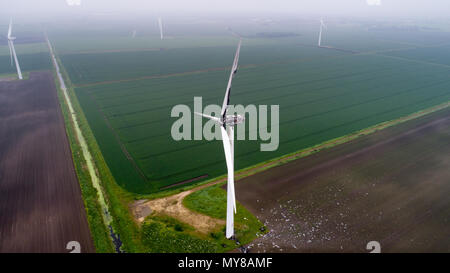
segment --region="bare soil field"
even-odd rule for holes
[[[0,252],[70,252],[66,248],[68,241],[78,241],[81,246],[81,252],[95,252],[90,233],[79,185],[72,161],[72,157],[58,100],[52,72],[31,72],[29,80],[0,82]]]
[[[251,252],[370,252],[366,248],[368,241],[378,241],[381,246],[381,252],[450,252],[450,132],[450,110],[446,109],[357,139],[346,144],[343,144],[242,179],[236,185],[236,198],[266,225],[270,232],[256,240],[248,246]]]

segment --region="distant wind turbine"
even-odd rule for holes
[[[12,17],[10,20],[8,32],[7,36],[9,49],[10,50],[11,64],[12,67],[13,63],[13,57],[14,59],[17,71],[18,77],[19,79],[23,79],[20,67],[17,56],[15,50],[13,41],[17,38],[12,36],[11,37],[12,31]]]
[[[319,35],[318,46],[321,47],[322,34],[323,28],[327,29],[327,28],[323,21],[323,18],[321,18],[320,23],[320,30]]]
[[[234,234],[234,213],[236,213],[236,202],[234,184],[234,125],[238,124],[244,121],[246,117],[239,115],[227,115],[227,111],[229,104],[231,85],[234,74],[237,72],[238,62],[241,44],[241,40],[240,40],[236,51],[233,64],[229,78],[223,103],[220,117],[214,117],[201,113],[194,113],[196,114],[215,121],[220,125],[228,173],[227,188],[227,204],[226,227],[226,238],[231,239]]]
[[[161,17],[158,18],[158,22],[160,33],[160,39],[163,40],[163,30],[162,21]]]

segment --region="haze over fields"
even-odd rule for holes
[[[38,1],[17,0],[13,1],[3,1],[2,13],[25,14],[33,14],[37,17],[74,11],[82,13],[101,12],[113,12],[118,14],[157,13],[169,14],[174,13],[205,15],[213,13],[226,15],[245,14],[250,16],[265,13],[294,13],[327,15],[334,14],[338,15],[367,16],[394,16],[407,17],[414,16],[427,17],[444,16],[450,14],[450,7],[447,0],[432,0],[428,1],[416,0],[316,0],[281,0],[277,1],[269,0],[248,0],[244,1],[236,0],[223,1],[217,0],[192,0],[188,1],[180,0],[155,1],[137,0],[120,1],[98,0],[44,0]]]

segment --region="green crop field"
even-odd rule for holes
[[[16,43],[15,48],[22,72],[38,70],[51,69],[51,63],[46,44],[42,43],[36,43],[24,44]],[[11,66],[10,59],[9,50],[7,45],[0,45],[0,74],[13,74],[17,72],[15,66]]]
[[[209,47],[185,48],[151,51],[112,52],[104,53],[76,54],[64,54],[61,58],[74,84],[84,84],[115,80],[120,79],[128,79],[203,70],[217,68],[228,68],[235,50],[236,45],[225,47]],[[303,60],[313,58],[328,57],[338,55],[342,55],[344,53],[317,50],[316,48],[304,48],[300,51],[298,45],[282,44],[274,48],[272,46],[264,45],[248,46],[242,48],[242,58],[240,61],[241,66],[252,65],[274,62],[283,62],[295,60]]]
[[[327,30],[332,33],[324,37],[324,43],[335,48],[315,48],[317,29],[309,26],[296,30],[300,35],[283,38],[255,38],[250,35],[261,30],[245,29],[240,61],[240,69],[233,83],[231,104],[280,105],[280,141],[278,150],[271,152],[260,152],[261,141],[240,141],[236,142],[235,161],[237,170],[286,154],[389,120],[450,100],[450,46],[448,32],[431,32],[367,31],[365,27],[332,25]],[[132,39],[123,31],[116,37],[110,32],[104,37],[87,36],[89,43],[54,33],[54,45],[73,84],[78,98],[102,152],[117,182],[128,191],[141,194],[156,192],[167,186],[198,177],[212,178],[226,173],[226,168],[221,141],[174,141],[169,130],[176,119],[169,117],[172,107],[179,104],[193,105],[194,96],[203,96],[203,104],[221,104],[237,39],[225,33],[213,35],[177,35],[174,30],[171,37],[163,41],[142,37]]]
[[[43,39],[42,30],[32,24],[26,23],[18,23],[13,24],[12,35],[16,37],[14,45],[22,72],[26,72],[40,70],[48,70],[52,68],[47,46]],[[6,38],[8,27],[7,20],[4,24],[0,24],[0,33],[5,34],[0,40],[0,75],[16,75],[16,66],[11,66],[10,57],[10,53]]]

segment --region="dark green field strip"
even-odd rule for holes
[[[138,30],[138,34],[135,39],[131,39],[130,34],[130,29],[125,30],[121,33],[118,33],[115,27],[110,34],[105,36],[103,31],[92,35],[87,35],[86,31],[76,32],[69,37],[63,37],[61,33],[55,34],[52,40],[60,55],[64,54],[97,53],[119,51],[133,51],[158,50],[162,48],[166,49],[175,48],[226,46],[235,46],[238,39],[225,32],[221,34],[216,33],[214,35],[192,35],[192,29],[190,29],[189,35],[184,34],[168,39],[160,40],[159,31],[155,27],[155,32],[149,32],[149,28],[142,30]],[[251,45],[266,44],[267,40],[260,39],[259,41],[253,41]]]
[[[380,104],[372,103],[372,105],[358,105],[340,112],[338,114],[334,113],[328,113],[324,116],[320,116],[310,117],[303,120],[304,131],[296,125],[292,128],[294,132],[290,132],[290,135],[286,134],[286,130],[281,130],[281,146],[286,143],[298,141],[298,138],[304,138],[311,135],[315,136],[319,134],[313,130],[317,130],[317,126],[324,126],[322,121],[326,120],[328,124],[336,124],[337,121],[346,120],[352,120],[352,121],[326,128],[319,131],[320,134],[325,134],[325,140],[329,135],[328,133],[335,128],[343,130],[350,130],[347,133],[373,125],[369,123],[361,127],[354,128],[353,123],[367,120],[373,117],[373,115],[377,116],[392,112],[399,111],[398,109],[406,108],[411,105],[409,102],[416,102],[420,103],[434,98],[437,96],[431,96],[421,90],[420,94],[414,94],[416,95],[413,99],[411,93],[406,101],[404,97],[400,97],[395,100],[391,98],[384,105]],[[355,113],[366,113],[373,109],[380,109],[384,110],[371,115],[367,115],[362,118],[354,120]],[[156,156],[158,162],[165,161],[161,158],[176,158],[176,155],[169,153],[164,153],[157,157]],[[448,84],[437,97],[449,98],[448,89]],[[187,154],[195,154],[203,150],[203,147],[195,147],[187,152]],[[236,152],[237,157],[246,152],[245,146]],[[285,140],[285,135],[294,136],[293,138]],[[189,166],[195,166],[187,163],[185,168],[189,168]],[[165,176],[171,171],[167,170],[164,172]],[[305,135],[297,136],[298,132],[302,133]],[[407,102],[406,107],[401,104]],[[184,169],[176,168],[180,171]],[[298,150],[303,147],[297,147]],[[257,151],[249,151],[253,153]],[[338,134],[342,132],[339,130]],[[156,147],[158,146],[155,142]]]
[[[163,99],[172,98],[187,91],[192,92],[192,87],[197,86],[205,90],[208,88],[213,88],[214,80],[216,80],[218,87],[220,82],[226,81],[229,72],[222,71],[219,73],[213,72],[209,77],[197,78],[198,75],[194,75],[172,78],[171,82],[174,86],[167,86],[167,79],[161,82],[162,79],[142,80],[138,80],[139,84],[135,84],[135,82],[129,82],[117,84],[111,84],[92,87],[78,87],[82,88],[91,94],[102,107],[102,110],[113,111],[115,107],[121,106],[121,104],[131,104],[143,100],[148,101],[155,100],[155,101]],[[102,93],[100,91],[106,91],[107,93]],[[185,81],[180,81],[181,79]]]
[[[366,127],[369,121],[376,123],[384,120],[383,118],[388,119],[392,116],[404,115],[410,113],[406,109],[412,105],[406,105],[408,106],[391,111],[379,112],[377,116],[366,117],[343,124],[337,125],[312,134],[306,135],[296,141],[300,142],[305,148],[323,141],[327,140],[332,136],[338,136]],[[277,155],[281,155],[298,148],[298,143],[292,142],[281,143],[280,150],[275,153],[264,153],[259,151],[259,148],[255,142],[250,144],[246,143],[237,144],[237,151],[239,151],[236,155],[236,166],[238,169],[252,165],[253,162],[257,161],[259,162],[270,159]],[[179,171],[171,175],[166,175],[160,179],[168,183],[175,181],[182,179],[184,173],[194,176],[199,173],[204,173],[206,169],[211,170],[210,174],[219,175],[225,173],[224,161],[218,157],[211,157],[207,164],[187,164],[190,162],[183,162],[179,167],[186,168],[183,172]],[[443,96],[438,96],[420,101],[414,105],[417,110],[439,103],[443,99],[450,99],[450,95],[446,94]],[[221,147],[215,148],[205,145],[188,152],[188,154],[203,153],[215,153],[219,156]],[[168,162],[166,156],[160,156],[156,161],[164,167]],[[240,152],[244,147],[249,147],[250,145],[255,147],[253,150],[246,153]],[[220,144],[220,140],[216,142]]]
[[[376,123],[377,121],[390,119],[396,116],[401,116],[406,115],[410,113],[408,107],[405,107],[401,109],[394,109],[394,111],[386,112],[365,120],[361,119],[352,123],[353,128],[356,129],[361,126],[364,126],[368,122],[372,122]],[[254,160],[258,160],[269,159],[266,154],[260,152],[255,150],[255,151],[247,154],[236,159],[236,163],[240,168],[246,165],[240,165],[246,162],[250,162]],[[423,109],[437,104],[441,102],[446,99],[448,102],[450,96],[444,95],[425,100],[414,105],[410,105],[415,107],[410,109]],[[304,136],[301,140],[302,144],[308,147],[312,145],[316,142],[321,140],[326,142],[327,138],[324,134],[312,134]],[[327,133],[337,136],[341,135],[347,131],[344,127],[338,125],[334,128],[330,128]],[[283,143],[280,147],[281,151],[288,151],[294,147],[296,147],[296,143],[293,141],[287,143]],[[348,129],[352,129],[350,126]]]
[[[133,97],[133,94],[128,94],[129,91],[136,87],[129,88],[125,86],[122,86],[122,91],[127,93],[123,95],[120,95],[114,105],[106,105],[103,109],[113,108],[117,107],[121,108],[125,108],[129,107],[128,104],[141,104],[147,107],[154,104],[148,103],[148,101],[154,102],[152,94],[160,94],[157,98],[159,100],[165,99],[171,102],[172,98],[169,94],[164,93],[167,91],[169,92],[175,90],[179,93],[184,93],[193,94],[187,98],[191,98],[195,95],[202,94],[202,90],[221,92],[223,88],[223,84],[217,84],[220,83],[225,82],[225,77],[221,78],[215,79],[212,72],[206,80],[208,82],[198,82],[198,87],[194,80],[190,85],[183,89],[190,92],[179,91],[178,81],[170,81],[174,86],[167,85],[167,83],[160,88],[155,89],[150,83],[144,92],[141,91],[137,99]],[[264,70],[254,69],[241,69],[242,74],[248,70],[253,74],[260,72],[265,79],[268,79],[263,75],[268,74],[267,76],[279,75],[283,75],[284,78],[277,77],[280,82],[285,82],[287,78],[291,78],[297,74],[301,73],[301,71],[295,72],[296,68],[288,65],[288,71],[292,72],[289,74],[283,73],[277,69],[274,74],[269,74],[271,73],[266,71],[272,69],[269,67]],[[246,84],[250,87],[255,85],[253,76],[249,79],[245,85],[244,85],[242,80],[240,84],[241,89],[245,89],[245,94],[249,94],[260,90],[248,90],[245,86]],[[276,87],[277,87],[277,79],[273,78],[269,83]],[[127,104],[127,98],[132,98],[133,102]],[[103,101],[107,98],[101,98],[100,104],[104,104]],[[210,87],[209,84],[215,84],[217,87]],[[334,72],[343,70],[339,68],[336,68]],[[116,115],[112,112],[112,116],[120,116],[121,114]],[[337,79],[342,75],[336,75]],[[323,80],[329,80],[326,76]],[[299,67],[299,69],[306,69],[303,67]],[[160,108],[161,104],[159,102],[158,107]],[[225,74],[220,73],[220,77]],[[242,78],[246,79],[248,78],[243,76]],[[118,89],[114,89],[110,91],[115,91]],[[122,113],[125,115],[131,113]],[[321,81],[318,79],[314,81]],[[120,100],[122,103],[118,104]],[[181,96],[177,96],[178,99]],[[135,112],[134,110],[131,114]]]
[[[418,87],[410,88],[397,91],[388,90],[380,93],[380,90],[374,90],[373,93],[356,93],[352,94],[352,98],[347,99],[345,105],[342,105],[340,100],[335,100],[331,102],[327,103],[327,110],[323,112],[317,113],[312,112],[323,103],[322,102],[316,103],[311,103],[306,106],[302,111],[307,111],[309,115],[297,117],[280,122],[280,125],[291,123],[306,118],[317,116],[328,113],[332,113],[334,112],[339,113],[344,110],[354,107],[367,104],[374,103],[388,99],[398,97],[408,96],[416,92],[425,93],[424,91],[428,88],[438,89],[442,87],[448,88],[448,84],[449,80],[445,79],[437,82],[434,80],[429,80],[429,83]],[[291,107],[288,111],[284,112],[284,114],[290,116],[298,110]]]
[[[324,80],[330,76],[329,73],[335,73],[338,77],[340,73],[349,73],[342,71],[343,67],[353,70],[363,69],[367,70],[377,66],[381,68],[386,66],[385,62],[380,62],[375,58],[364,56],[349,56],[333,60],[327,59],[316,60],[313,62],[309,61],[300,63],[294,63],[274,65],[269,65],[262,68],[241,69],[237,77],[241,85],[246,85],[255,86],[255,81],[253,75],[249,77],[245,74],[253,74],[257,73],[262,80],[266,79],[270,77],[271,81],[290,79],[294,76],[301,75],[301,78],[307,78],[313,76],[322,75]],[[159,88],[152,90],[152,94],[159,94],[160,98],[164,97],[168,98],[166,92],[177,92],[179,88],[175,89],[166,83],[172,82],[176,85],[179,83],[177,79],[159,79],[158,86],[154,87],[162,87],[167,86],[164,88]],[[211,72],[200,79],[194,77],[191,85],[184,86],[184,88],[193,89],[194,93],[189,93],[193,95],[198,94],[194,88],[202,87],[203,83],[202,80],[208,80],[219,74]],[[118,91],[124,93],[123,97],[133,97],[133,93],[124,85],[124,89]],[[139,94],[154,97],[146,91],[141,91]],[[355,62],[354,58],[358,58],[362,62],[363,60],[369,63],[365,63]],[[155,80],[149,80],[148,84],[149,88],[154,86],[150,82]],[[225,83],[228,72],[224,74],[219,73],[224,76]],[[193,76],[188,75],[182,78],[188,79]],[[350,67],[345,66],[346,62]],[[236,92],[240,93],[239,88]],[[158,93],[162,91],[163,95]],[[393,60],[389,62],[395,63]],[[116,89],[110,91],[117,91]],[[319,75],[317,70],[319,70]]]
[[[111,108],[122,105],[123,99],[127,105],[127,99],[138,103],[142,101],[141,98],[147,100],[154,98],[152,95],[159,99],[169,97],[170,93],[176,92],[176,94],[180,93],[179,86],[184,84],[188,91],[194,87],[198,89],[205,86],[205,82],[209,83],[216,82],[226,82],[229,74],[228,66],[226,69],[217,71],[210,70],[202,72],[198,74],[181,74],[176,76],[159,78],[145,79],[123,82],[111,83],[93,86],[86,86],[98,100],[101,100],[104,108]],[[304,61],[294,61],[278,63],[266,63],[256,66],[241,66],[239,71],[245,71],[250,70],[263,75],[270,75],[271,71],[273,70],[280,74],[282,68],[287,68],[286,73],[292,72],[292,67],[285,65],[291,65],[297,62],[309,62],[309,59]],[[177,85],[177,88],[167,88],[168,81]],[[214,76],[219,76],[224,77],[215,81]],[[143,86],[153,91],[142,89]],[[124,88],[118,89],[119,85]],[[338,58],[343,56],[333,56]],[[206,88],[210,88],[207,84]],[[224,88],[222,85],[220,89]],[[315,64],[317,65],[318,59]],[[192,95],[196,94],[191,92]],[[311,63],[310,66],[315,63]]]
[[[208,50],[190,49],[177,49],[161,51],[128,52],[89,54],[62,55],[61,58],[73,83],[78,84],[107,81],[148,76],[183,72],[212,67],[221,67],[229,65],[225,56],[232,56],[233,52],[232,46],[227,48],[213,49]],[[222,50],[223,54],[214,54]]]
[[[130,142],[134,142],[136,137],[142,139],[142,134],[138,134],[140,130],[148,131],[152,136],[167,133],[168,130],[159,130],[160,125],[168,121],[168,114],[170,111],[170,104],[166,107],[160,107],[152,109],[151,113],[136,115],[134,121],[138,121],[140,123],[133,123],[133,120],[128,119],[124,124],[130,124],[117,129],[125,134],[132,136],[130,137],[123,137]],[[296,100],[290,100],[290,105],[282,105],[282,107],[298,105],[296,101],[304,101],[301,97],[310,92],[313,93],[305,96],[306,100],[303,104],[319,101],[323,99],[330,99],[349,92],[354,92],[349,89],[344,89],[345,86],[341,87],[336,90],[342,92],[341,94],[335,94],[332,96],[325,92],[318,92],[318,91],[330,89],[336,85],[334,83],[330,85],[329,81],[326,87],[314,89],[308,89],[300,84],[296,83],[288,85],[294,91],[284,96],[296,96],[301,98],[293,98]],[[256,103],[264,101],[268,103],[273,102],[275,100],[283,97],[281,94],[277,97],[275,93],[275,97],[270,97],[252,101]],[[282,95],[284,90],[285,90],[285,86],[275,86],[263,89],[270,91],[273,96],[273,90],[275,89],[279,90]],[[221,98],[213,97],[213,99],[204,99],[204,104],[212,103],[216,104]],[[192,105],[192,97],[189,101],[183,102],[189,105]],[[369,81],[368,76],[367,78],[358,80],[366,82]],[[301,90],[294,89],[297,87],[302,86]],[[357,81],[352,81],[353,83],[357,83]],[[123,122],[123,118],[119,120]]]
[[[47,70],[52,68],[51,63],[49,55],[46,51],[41,53],[27,54],[21,54],[17,53],[17,55],[22,72],[28,71],[43,70]],[[17,71],[15,66],[11,66],[10,61],[10,56],[6,55],[0,56],[0,74],[6,73],[13,74]]]
[[[297,109],[292,113],[286,113],[287,109],[302,107],[306,105],[312,105],[312,109],[321,109],[324,102],[338,99],[342,96],[353,94],[352,99],[356,100],[357,97],[366,96],[368,91],[372,90],[375,91],[384,87],[391,82],[386,80],[391,79],[393,84],[390,87],[391,90],[397,86],[402,87],[401,78],[398,71],[395,73],[389,70],[377,72],[378,77],[374,79],[371,73],[365,77],[353,79],[343,78],[341,83],[337,82],[323,81],[325,87],[315,86],[307,86],[297,83],[290,86],[293,92],[286,92],[285,86],[270,88],[271,97],[260,99],[249,99],[248,103],[253,102],[257,104],[270,104],[277,100],[280,104],[283,115],[291,115],[295,117]],[[157,112],[152,112],[148,119],[152,121],[141,124],[119,128],[122,138],[129,143],[139,141],[147,141],[152,142],[151,138],[157,136],[165,137],[170,130],[170,125],[164,126],[168,118],[167,114],[168,110],[164,109]],[[354,88],[361,88],[361,92],[355,93]],[[278,91],[280,95],[274,94],[274,88]],[[381,93],[373,93],[376,97]],[[158,118],[155,122],[151,120]],[[286,100],[287,97],[292,99]],[[405,80],[409,79],[405,76]]]
[[[331,72],[325,71],[323,72],[312,69],[308,70],[313,72],[303,74],[299,69],[309,69],[306,67],[300,67],[291,65],[287,67],[292,73],[286,73],[274,70],[265,77],[256,71],[251,69],[247,70],[242,70],[242,75],[240,74],[236,79],[236,91],[233,90],[233,95],[240,98],[244,95],[253,98],[262,96],[264,93],[273,95],[273,88],[290,87],[305,84],[313,85],[329,81],[335,79],[340,79],[346,77],[355,76],[362,74],[378,73],[382,70],[391,69],[388,67],[380,68],[376,66],[363,66],[359,67],[355,65],[349,67],[343,70],[339,61]],[[174,105],[174,98],[166,95],[163,99],[167,101],[165,105],[160,102],[154,104],[145,101],[141,103],[141,108],[134,104],[130,108],[126,103],[117,110],[131,108],[133,111],[110,114],[115,118],[121,118],[125,115],[132,115],[147,111],[151,111],[157,108],[161,109],[165,106],[170,107]],[[186,87],[187,90],[192,90],[192,96],[188,96],[176,97],[176,104],[187,104],[192,103],[193,95],[202,95],[201,88]],[[214,91],[216,104],[222,100],[223,93],[222,88],[210,88],[206,87],[208,98]],[[178,88],[177,84],[168,81],[167,87],[163,89],[174,89]],[[198,83],[199,87],[207,86],[209,82],[204,83]],[[214,80],[213,84],[217,85],[218,80]],[[297,75],[302,75],[302,77],[294,77]],[[286,69],[286,64],[282,69]],[[182,98],[186,98],[183,100],[177,100]],[[159,92],[158,89],[153,92]],[[129,121],[124,124],[129,124]],[[113,111],[117,109],[110,109]]]
[[[137,103],[145,103],[145,100],[150,100],[149,96],[148,91],[142,91],[142,86],[150,86],[150,84],[146,84],[142,85],[142,84],[133,85],[129,84],[130,85],[125,85],[126,89],[126,94],[123,94],[123,90],[121,93],[119,90],[120,95],[116,96],[111,96],[110,92],[117,91],[117,89],[109,90],[108,91],[105,98],[101,98],[105,100],[113,99],[117,99],[116,104],[103,106],[106,108],[118,106],[125,104],[127,104],[127,99],[131,99]],[[263,71],[267,71],[266,74],[270,74],[270,67],[265,67],[257,70]],[[210,72],[211,73],[205,73],[202,78],[207,81],[206,77],[213,77],[209,74],[214,74]],[[93,90],[107,91],[108,89],[100,87],[100,89],[90,89]],[[158,79],[146,80],[149,82],[155,83]],[[190,84],[186,86],[189,87],[189,85],[195,85],[194,82],[185,81]],[[318,64],[317,59],[315,62],[310,64],[317,66]],[[171,78],[171,81],[178,82],[178,79]],[[158,84],[164,84],[164,78],[159,80],[163,80]],[[185,77],[178,77],[180,78],[189,79],[189,75]],[[132,92],[135,90],[139,91],[136,93]],[[157,94],[156,92],[152,92],[152,94]],[[429,51],[433,49],[428,48]],[[286,72],[293,72],[290,70]],[[164,89],[160,91],[165,91]]]
[[[304,99],[289,100],[286,104],[281,104],[281,113],[284,117],[280,125],[284,125],[293,122],[297,122],[316,115],[322,115],[331,112],[337,112],[352,106],[383,99],[387,97],[397,95],[395,94],[411,91],[411,90],[400,91],[392,94],[390,90],[401,89],[403,82],[394,80],[389,89],[383,89],[387,85],[385,77],[384,82],[377,84],[380,80],[380,77],[371,81],[366,81],[367,85],[362,86],[361,92],[357,92],[344,86],[337,88],[327,88],[326,92],[320,92],[320,98],[310,99],[311,97]],[[179,144],[171,145],[169,149],[159,153],[155,153],[153,144],[159,140],[166,140],[170,131],[170,123],[167,125],[167,119],[144,126],[129,128],[125,132],[121,130],[121,135],[126,143],[133,143],[133,145],[139,145],[138,155],[145,154],[138,159],[144,159],[148,157],[161,155],[160,153],[166,153],[180,149]],[[302,109],[301,113],[307,112],[309,115],[299,117],[299,107],[307,109]],[[352,96],[343,102],[339,97],[350,95]],[[422,84],[422,86],[431,87],[430,85],[423,85],[424,78],[417,82]],[[389,76],[401,80],[395,74]],[[303,95],[311,90],[307,90],[299,93]],[[428,79],[430,83],[436,80],[436,78]],[[332,106],[335,101],[338,102],[336,107]],[[246,135],[249,136],[248,127],[246,129]],[[324,105],[327,105],[327,111],[324,111]],[[162,147],[170,143],[161,143]],[[390,94],[383,97],[382,94]],[[345,101],[346,105],[340,105]],[[378,91],[383,90],[383,92]]]
[[[386,41],[386,42],[390,41],[402,43],[406,43],[420,47],[421,46],[425,46],[437,45],[447,43],[450,41],[450,32],[438,31],[419,31],[415,32],[401,31],[372,31],[371,34],[375,39],[379,39],[381,42]]]
[[[327,123],[334,124],[336,120],[348,120],[355,113],[364,113],[363,109],[371,109],[371,105],[375,105],[375,108],[385,108],[388,112],[397,102],[399,106],[404,101],[403,94],[408,93],[410,101],[414,95],[420,98],[430,94],[422,92],[427,88],[432,88],[435,90],[443,90],[444,94],[450,85],[448,79],[443,83],[438,83],[417,88],[410,89],[381,97],[380,97],[342,106],[318,113],[305,115],[294,119],[282,121],[280,131],[282,135],[286,135],[282,133],[291,129],[296,129],[298,134],[303,133],[309,133],[314,131],[308,131],[308,129],[316,127],[314,125],[320,120],[326,120]],[[180,143],[179,145],[175,144],[173,148],[168,149],[166,148],[159,153],[153,153],[137,158],[143,159],[179,151],[182,147],[189,148],[189,146],[196,146],[196,144],[184,145]],[[146,143],[151,143],[150,147],[165,147],[172,142],[168,137],[161,136],[163,137],[149,139]],[[140,143],[139,148],[139,154],[145,153],[144,145]],[[296,139],[298,135],[291,133],[287,134],[291,137],[289,140]],[[310,109],[307,109],[301,112],[311,113]],[[311,109],[320,108],[312,104]],[[284,113],[280,113],[286,116],[291,116],[290,114]],[[299,130],[303,125],[306,129]],[[379,104],[378,101],[383,101],[383,104]],[[193,144],[197,142],[189,142]]]
[[[398,57],[413,60],[422,61],[439,64],[446,65],[450,66],[450,45],[445,45],[447,46],[431,47],[417,48],[413,49],[403,50],[383,53],[383,55]]]
[[[378,50],[393,49],[404,47],[405,45],[409,45],[418,47],[436,45],[447,43],[450,41],[450,33],[442,31],[412,31],[390,30],[368,31],[359,27],[342,28],[334,26],[330,26],[330,29],[324,31],[322,39],[323,45],[329,45],[335,47],[363,52]],[[315,39],[312,40],[317,43],[317,33]]]
[[[136,84],[132,82],[127,85],[123,84],[89,87],[89,89],[105,108],[120,106],[129,99],[135,102],[140,102],[141,98],[146,99],[157,98],[169,98],[168,93],[183,93],[194,95],[199,93],[202,89],[209,88],[208,84],[213,82],[218,83],[219,89],[223,89],[229,74],[228,70],[224,71],[203,73],[202,75],[185,75],[172,78],[153,79],[138,81],[141,84]],[[253,74],[257,73],[262,77],[271,77],[272,81],[281,80],[306,72],[316,69],[325,69],[322,67],[328,63],[331,59],[322,59],[324,60],[306,61],[296,64],[294,62],[279,64],[267,64],[262,67],[241,68],[238,77],[242,78],[241,85],[247,80],[247,85],[254,85],[254,79],[239,75],[249,73]],[[322,72],[327,73],[343,72],[339,67],[331,66],[331,69]],[[191,91],[188,93],[179,90],[179,86],[185,83],[183,90]],[[112,105],[108,103],[104,104],[103,100],[108,100],[114,100]],[[167,86],[167,82],[172,83],[178,87]],[[148,88],[147,90],[141,90],[144,86]],[[99,97],[99,93],[104,95]],[[117,94],[119,95],[112,95],[111,93]],[[118,86],[122,86],[121,90]]]
[[[315,74],[316,77],[320,75],[320,78],[306,80],[295,76],[301,75],[296,66],[291,65],[289,68],[290,73],[285,73],[282,71],[277,71],[264,77],[267,72],[263,72],[258,70],[248,69],[241,70],[236,91],[233,90],[233,94],[240,94],[254,97],[260,96],[264,93],[273,93],[273,88],[293,86],[300,84],[312,84],[333,79],[337,79],[347,76],[352,76],[356,73],[361,74],[374,72],[366,68],[364,73],[360,71],[352,73],[348,72],[343,73],[342,69],[337,68],[333,71],[329,73],[319,74]],[[213,77],[216,75],[210,75],[210,79],[206,81],[188,86],[184,90],[189,92],[184,92],[180,91],[181,95],[177,95],[176,99],[182,104],[187,104],[192,102],[194,96],[202,95],[204,98],[213,95],[212,99],[216,99],[218,103],[222,99],[225,79],[221,77]],[[132,114],[141,111],[153,110],[152,105],[157,105],[157,107],[166,106],[173,106],[174,98],[161,94],[162,97],[155,99],[141,97],[140,101],[113,106],[118,108],[111,109],[112,112],[130,108],[129,104],[133,105],[133,112],[122,112],[122,115],[112,114],[116,117],[123,115]],[[171,83],[163,89],[175,89],[176,83]],[[339,74],[331,78],[330,74]],[[150,90],[157,93],[161,90]],[[152,104],[156,99],[158,103]],[[259,87],[264,84],[264,89]],[[257,81],[259,77],[261,80]]]
[[[142,94],[147,92],[138,89],[142,86],[147,86],[158,87],[167,84],[168,81],[176,83],[181,85],[181,84],[207,80],[213,75],[219,74],[224,76],[224,80],[227,80],[229,73],[230,66],[226,66],[225,71],[208,71],[207,73],[183,75],[167,78],[158,78],[138,80],[130,82],[117,83],[93,86],[89,86],[90,90],[94,93],[98,99],[103,99],[107,100],[112,99]],[[290,60],[289,62],[263,63],[263,65],[251,67],[251,69],[269,75],[273,69],[280,72],[284,68],[286,73],[292,72],[289,65],[297,63],[308,63],[308,67],[314,67],[318,68],[328,62],[332,58],[350,56],[348,55],[335,55],[327,57],[297,60]],[[128,89],[125,95],[123,94],[124,90],[117,89],[115,88],[122,85]],[[249,68],[241,65],[239,71],[243,71]],[[107,87],[113,87],[112,91]],[[295,49],[300,51],[301,49]],[[118,95],[114,94],[118,93]]]
[[[322,38],[322,45],[336,47],[334,48],[349,50],[359,52],[365,52],[379,50],[393,49],[405,47],[406,46],[399,41],[385,40],[380,40],[370,32],[358,30],[352,33],[349,32],[343,35],[341,32],[337,32],[330,29],[329,31],[324,30]],[[315,42],[317,43],[317,38]]]
[[[388,84],[391,90],[400,84],[401,87],[403,81],[409,80],[409,78],[415,74],[407,74],[414,71],[417,72],[417,68],[413,66],[400,71],[395,68],[384,69],[379,71],[372,71],[361,77],[357,74],[342,78],[338,77],[339,81],[332,81],[328,79],[320,81],[324,86],[319,85],[317,82],[313,81],[313,85],[304,85],[300,82],[289,84],[290,89],[286,89],[286,86],[270,86],[270,82],[262,84],[263,87],[269,85],[269,88],[257,89],[257,94],[260,98],[262,93],[260,90],[266,90],[270,96],[257,99],[252,96],[248,96],[247,92],[252,92],[248,90],[242,95],[237,94],[239,101],[262,104],[266,103],[269,104],[278,99],[283,110],[290,108],[327,100],[335,99],[341,95],[353,93],[355,88],[361,88],[361,92],[356,96],[366,95],[367,90],[373,90],[379,88],[385,88]],[[121,131],[125,131],[121,134],[125,141],[133,142],[137,139],[146,140],[139,131],[147,132],[147,137],[162,135],[169,130],[165,126],[163,130],[158,129],[163,123],[168,121],[168,114],[171,105],[167,105],[167,108],[159,106],[157,109],[146,114],[137,115],[136,120],[141,123],[133,124],[133,120],[127,119],[124,127],[117,127]],[[420,77],[425,80],[425,74],[435,74],[425,69]],[[221,98],[217,97],[217,101],[206,100],[205,102],[217,103]],[[292,98],[289,100],[284,100],[288,97]],[[188,101],[182,103],[192,104]],[[372,76],[376,74],[376,79]],[[241,83],[238,87],[242,88]],[[277,93],[272,92],[276,89]],[[392,81],[387,80],[392,79]]]
[[[200,74],[203,77],[198,77],[199,75],[194,75],[175,77],[170,78],[170,81],[174,86],[167,86],[167,80],[156,79],[148,80],[140,86],[136,88],[130,88],[129,90],[127,85],[125,90],[119,90],[114,86],[110,89],[111,93],[118,91],[116,96],[107,93],[106,97],[101,97],[96,93],[92,92],[96,99],[102,103],[104,109],[119,107],[123,106],[121,102],[126,104],[141,103],[150,100],[158,100],[170,98],[172,95],[180,96],[186,93],[190,94],[192,97],[193,87],[200,91],[205,91],[211,88],[216,88],[223,87],[223,81],[225,83],[229,74],[229,70],[224,71],[211,72]],[[217,86],[213,86],[215,82]],[[136,90],[139,92],[132,92]]]
[[[86,54],[62,55],[61,59],[67,70],[71,79],[74,84],[79,84],[108,81],[116,81],[120,79],[125,79],[156,75],[161,75],[206,69],[220,67],[228,67],[231,62],[235,47],[214,47],[210,48],[188,48],[174,49],[159,51],[127,52],[92,54]],[[307,59],[313,57],[333,56],[345,53],[325,51],[313,47],[309,48],[303,48],[293,45],[280,44],[279,46],[258,46],[242,47],[240,65],[253,64],[259,64],[269,62],[297,59]]]
[[[20,56],[28,54],[32,54],[48,52],[48,48],[46,43],[42,43],[36,42],[38,43],[28,43],[24,44],[16,43],[14,45],[18,58],[20,58]],[[9,46],[5,43],[4,45],[0,45],[0,56],[10,56]]]

